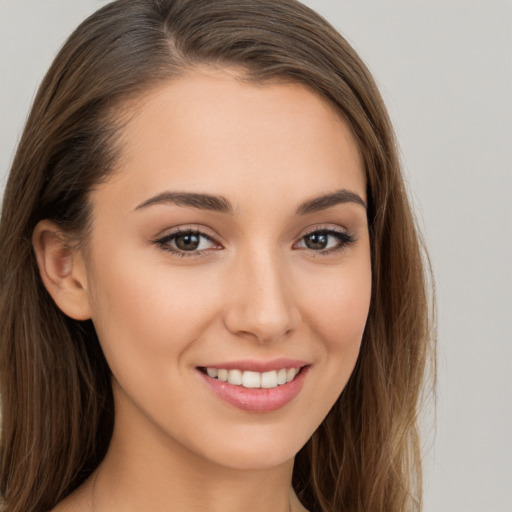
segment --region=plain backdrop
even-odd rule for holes
[[[512,512],[512,2],[503,0],[365,0],[309,0],[305,2],[329,19],[354,46],[376,77],[397,130],[406,177],[432,261],[437,285],[439,333],[439,366],[436,429],[434,437],[432,415],[427,411],[425,446],[425,512]],[[3,189],[13,152],[37,86],[55,54],[67,36],[83,18],[106,2],[99,0],[0,0],[0,185]]]

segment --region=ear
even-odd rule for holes
[[[41,277],[47,290],[60,310],[71,318],[78,320],[87,320],[91,317],[87,284],[87,274],[81,251],[69,243],[62,231],[56,224],[48,220],[43,220],[38,223],[33,232],[32,241]]]

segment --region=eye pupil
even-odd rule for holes
[[[178,248],[185,251],[192,251],[197,249],[200,243],[200,238],[197,234],[189,233],[187,234],[180,235],[175,238],[175,243]]]
[[[314,233],[305,237],[305,243],[308,248],[316,250],[323,249],[327,246],[328,242],[328,235],[324,233]]]

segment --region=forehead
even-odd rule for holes
[[[276,199],[285,193],[290,196],[323,193],[339,188],[351,188],[365,198],[366,181],[358,147],[347,123],[331,103],[305,86],[295,83],[275,83],[255,84],[244,81],[233,71],[204,68],[160,85],[135,101],[130,107],[131,117],[124,127],[121,139],[121,156],[115,181],[136,184],[133,191],[126,190],[125,198],[129,198],[137,192],[132,202],[167,189],[195,191],[226,195],[237,194],[245,188],[245,192],[270,194],[272,190],[277,191]]]

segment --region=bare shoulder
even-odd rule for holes
[[[293,512],[309,512],[302,504],[299,500],[295,493],[295,492],[292,491],[290,495],[290,500],[291,508]]]
[[[87,482],[80,487],[63,500],[53,509],[49,512],[91,512],[92,508],[91,505],[90,494],[88,491],[88,486]]]

